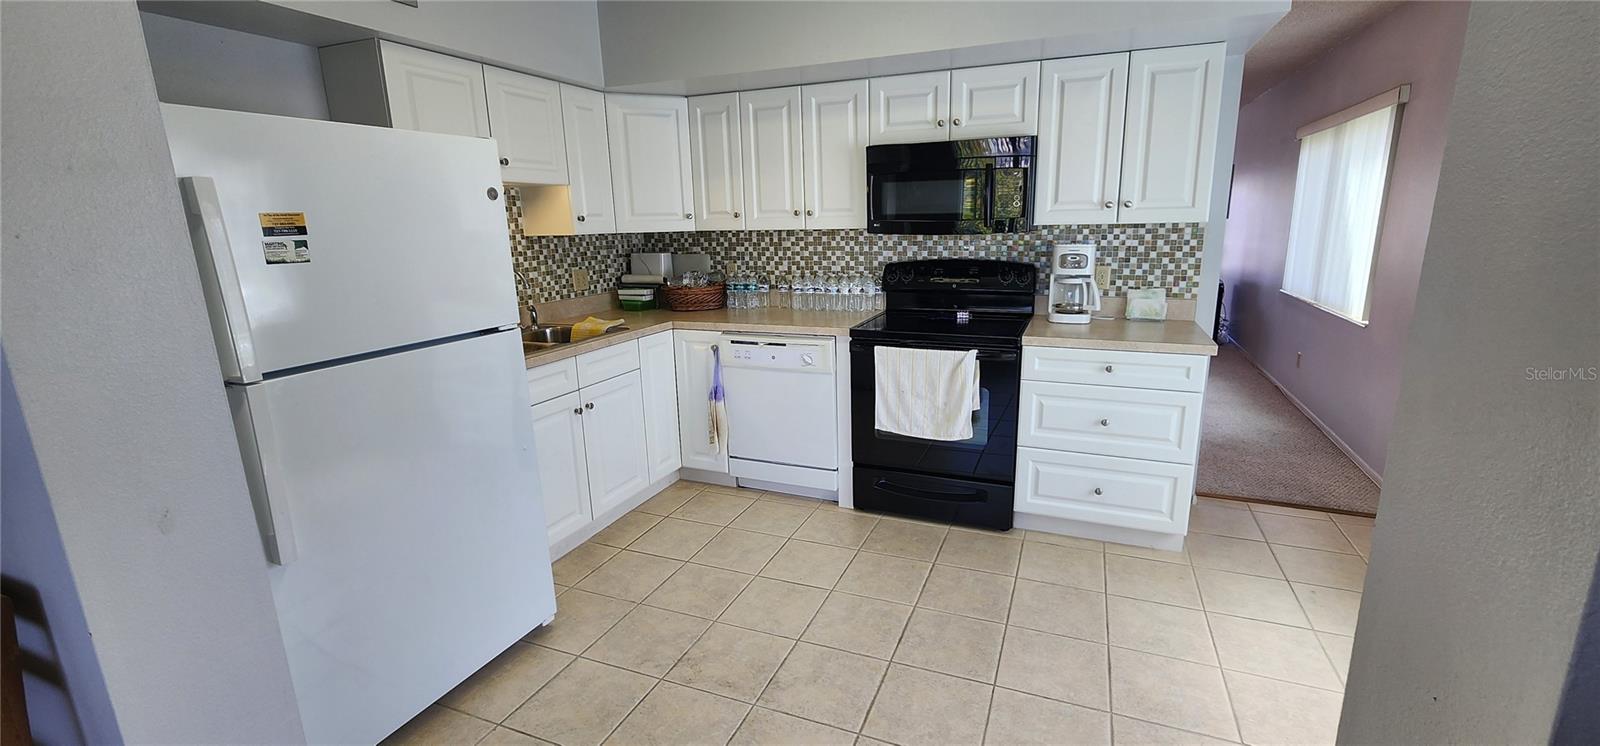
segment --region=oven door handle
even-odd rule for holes
[[[932,500],[943,502],[953,502],[968,503],[983,502],[985,498],[985,493],[979,490],[962,490],[958,491],[932,490],[901,485],[897,485],[883,478],[874,481],[874,488],[881,491],[903,497]]]
[[[978,350],[977,360],[982,361],[1011,362],[1019,359],[1019,353],[1015,351],[982,349],[983,348],[964,348],[948,346],[918,345],[914,346],[906,346],[907,349],[935,349],[957,351]],[[853,353],[866,353],[881,345],[863,342],[852,342],[849,349]],[[902,345],[891,345],[884,346],[897,347]]]

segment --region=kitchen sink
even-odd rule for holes
[[[531,328],[522,328],[522,340],[525,353],[531,354],[536,351],[571,343],[573,326],[568,324],[556,324],[554,325],[541,325]],[[606,330],[607,334],[628,330],[627,326],[619,326]]]

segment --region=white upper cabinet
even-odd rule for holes
[[[1038,134],[1037,111],[1039,96],[1040,62],[1021,63],[955,70],[951,72],[950,135],[951,139],[968,139]]]
[[[554,82],[493,67],[483,67],[491,132],[498,145],[503,181],[511,183],[552,184],[568,184],[568,166],[563,127],[560,85]]]
[[[605,96],[617,231],[625,232],[687,231],[695,228],[691,179],[687,100],[682,97],[634,94],[611,94]]]
[[[870,79],[869,83],[870,97],[870,127],[869,142],[873,145],[944,140],[950,137],[948,123],[951,73],[947,71],[932,72]]]
[[[1041,124],[1037,146],[1034,223],[1040,225],[1056,224],[1107,223],[1117,221],[1129,54],[1113,54],[1047,61],[1042,65]]]
[[[859,80],[806,86],[801,89],[803,112],[803,142],[805,224],[808,229],[866,228],[866,204],[865,153],[868,124],[868,81]]]
[[[737,92],[691,97],[688,101],[691,166],[694,200],[695,226],[697,230],[736,230],[744,228],[744,199],[741,166],[741,127]]]
[[[392,126],[396,128],[466,136],[489,137],[491,132],[484,83],[484,70],[481,64],[385,41],[380,43],[383,77],[389,103]]]
[[[579,234],[609,233],[617,231],[616,218],[613,210],[612,185],[604,94],[587,89],[561,84],[561,102],[570,200],[575,232]]]
[[[1195,222],[1207,220],[1221,99],[1224,47],[1223,43],[1131,52],[1127,101],[1127,131],[1124,137],[1119,222]]]
[[[799,87],[782,88],[738,93],[742,136],[742,162],[745,215],[744,226],[751,229],[792,229],[805,227],[802,191],[801,95]]]

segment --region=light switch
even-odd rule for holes
[[[1102,264],[1095,267],[1095,282],[1102,291],[1109,287],[1112,281],[1112,266]]]
[[[590,289],[591,285],[589,271],[582,269],[574,269],[571,274],[572,278],[573,288],[576,291],[586,291]]]

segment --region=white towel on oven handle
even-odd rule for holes
[[[944,350],[900,348],[879,346],[874,348],[875,426],[878,430],[915,438],[943,441],[961,441],[973,437],[972,413],[981,407],[979,372],[976,350]]]

